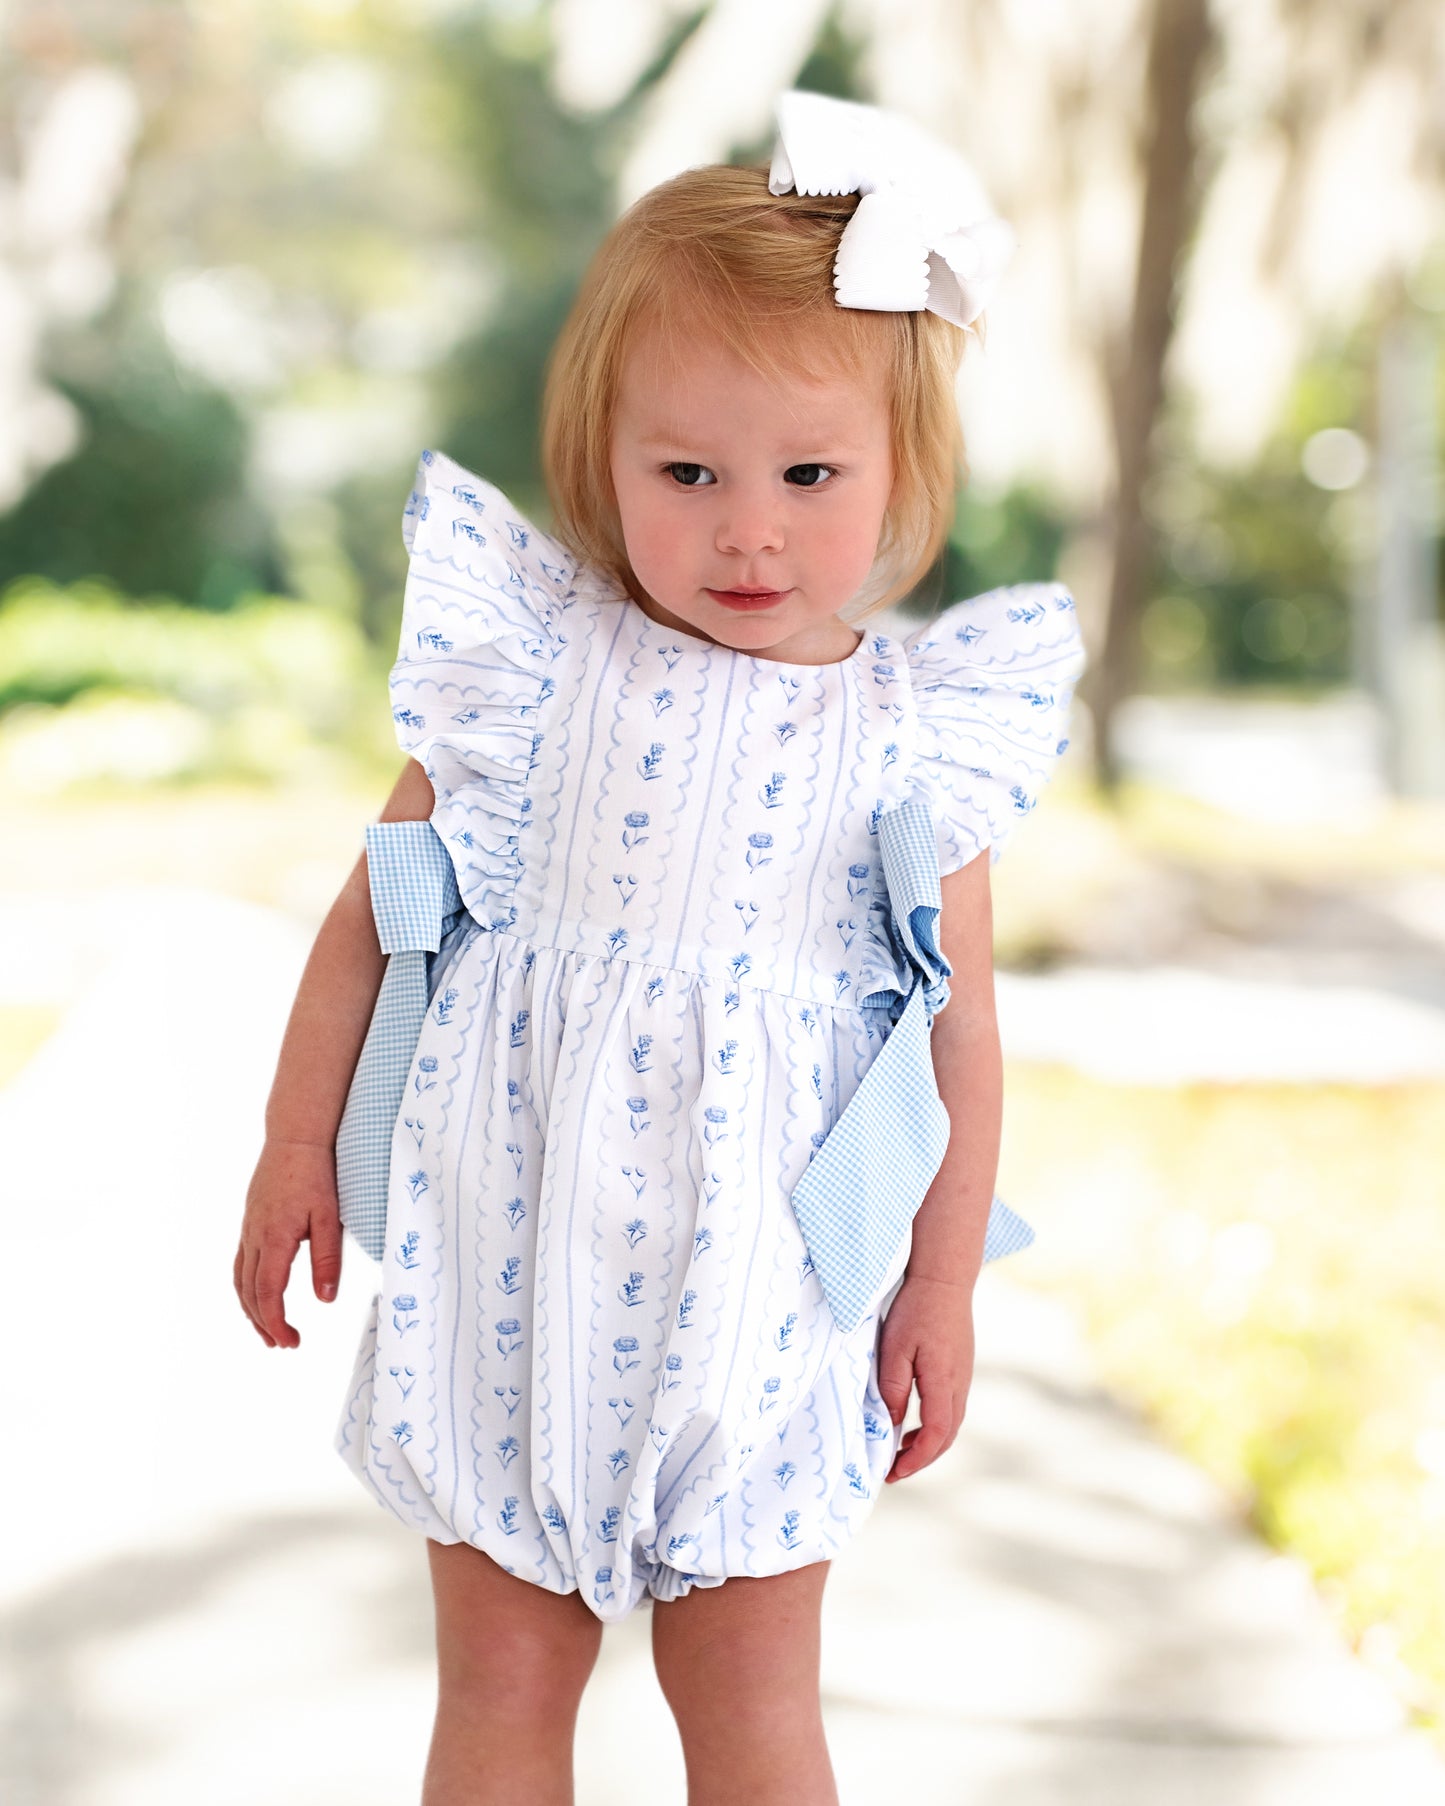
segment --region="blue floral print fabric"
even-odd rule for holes
[[[794,1204],[893,1035],[923,1030],[948,993],[928,907],[930,881],[1001,841],[1032,804],[1057,755],[1081,653],[1070,597],[1056,585],[1022,585],[956,604],[903,640],[869,631],[843,662],[809,667],[749,656],[658,625],[608,577],[576,562],[491,485],[438,452],[426,452],[403,521],[410,562],[391,701],[400,745],[426,767],[437,799],[430,823],[451,861],[462,909],[428,961],[427,999],[390,1134],[380,1276],[337,1432],[337,1450],[387,1510],[440,1543],[471,1542],[513,1573],[618,1619],[642,1601],[828,1559],[870,1510],[899,1441],[876,1385],[877,1333],[908,1259],[907,1221],[893,1223],[857,1276],[826,1291]],[[886,878],[889,820],[920,866],[922,896],[896,912]],[[997,1229],[1015,1247],[1032,1232],[1009,1212]]]

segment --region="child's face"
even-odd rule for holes
[[[828,663],[850,656],[857,637],[836,615],[862,586],[873,564],[893,480],[889,409],[881,380],[766,378],[714,341],[680,348],[675,361],[658,355],[652,332],[641,328],[633,337],[622,372],[611,448],[611,470],[627,552],[644,594],[637,602],[658,622],[751,654],[800,663]],[[759,606],[743,609],[725,599],[736,588],[777,592]]]

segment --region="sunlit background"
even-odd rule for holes
[[[776,94],[795,85],[896,106],[964,151],[1021,243],[959,382],[971,473],[941,565],[887,623],[901,633],[941,604],[1008,581],[1058,576],[1075,589],[1091,656],[1062,773],[996,873],[1000,1010],[1010,1074],[1001,1191],[1039,1230],[1036,1244],[980,1279],[979,1380],[956,1451],[884,1500],[830,1587],[827,1707],[845,1801],[905,1781],[926,1802],[1442,1800],[1445,1790],[1445,702],[1439,438],[1445,411],[1445,41],[1435,0],[356,0],[10,0],[0,7],[0,1137],[7,1262],[7,1744],[0,1789],[15,1806],[380,1802],[414,1798],[431,1710],[430,1612],[421,1547],[363,1497],[329,1446],[370,1280],[357,1248],[333,1308],[292,1283],[300,1351],[265,1352],[230,1293],[230,1263],[280,1029],[306,946],[399,767],[384,694],[405,568],[400,515],[421,448],[438,446],[547,520],[536,446],[543,361],[591,252],[622,204],[687,164],[766,155]],[[682,1800],[681,1774],[639,1619],[615,1630],[583,1717],[579,1800]],[[663,1752],[638,1776],[629,1712]]]

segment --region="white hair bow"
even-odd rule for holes
[[[888,311],[929,309],[968,331],[1017,246],[1011,225],[992,213],[979,180],[961,155],[899,114],[802,90],[789,90],[778,99],[777,114],[779,134],[770,169],[770,192],[812,195],[858,193],[862,197],[842,235],[834,265],[835,298],[839,306]]]

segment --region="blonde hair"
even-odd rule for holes
[[[611,439],[621,373],[631,332],[645,319],[668,341],[708,333],[765,375],[880,372],[890,408],[894,485],[858,620],[886,607],[914,588],[942,551],[954,515],[958,487],[967,474],[954,385],[965,342],[965,331],[927,310],[888,312],[839,307],[834,298],[832,268],[839,239],[860,197],[773,195],[768,188],[768,165],[694,167],[648,191],[621,216],[598,249],[549,359],[543,404],[542,461],[557,536],[578,558],[610,572],[634,595],[640,587],[628,560],[610,470]]]

